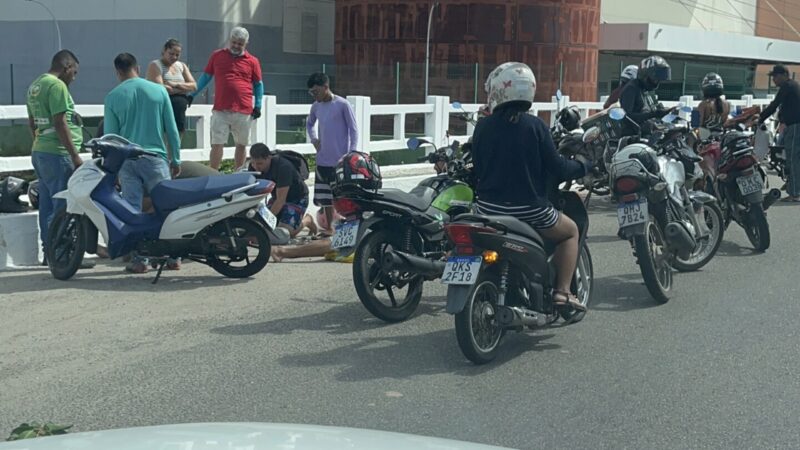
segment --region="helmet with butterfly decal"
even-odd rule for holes
[[[526,104],[529,108],[534,99],[536,88],[536,79],[534,74],[530,67],[523,63],[515,62],[507,62],[499,66],[492,71],[486,80],[485,87],[488,97],[488,102],[490,110],[494,111],[498,106],[515,102]]]

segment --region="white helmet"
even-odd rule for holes
[[[522,102],[527,103],[529,107],[534,99],[536,87],[536,81],[535,76],[530,67],[523,63],[515,62],[507,62],[494,69],[489,75],[485,84],[490,110],[494,111],[496,107],[509,102]]]
[[[623,69],[620,75],[620,79],[626,82],[637,78],[638,72],[638,65],[629,65]]]

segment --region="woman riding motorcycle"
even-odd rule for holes
[[[723,79],[717,74],[712,72],[705,75],[701,83],[701,87],[703,95],[703,99],[698,106],[698,110],[700,114],[700,127],[712,129],[718,129],[722,127],[728,118],[731,110],[731,104],[722,98],[724,86]]]
[[[577,310],[586,310],[570,290],[570,283],[577,264],[579,237],[578,228],[570,218],[558,212],[548,199],[548,186],[555,181],[581,178],[588,173],[591,164],[566,159],[558,154],[546,124],[537,117],[527,114],[534,99],[536,81],[532,70],[524,63],[510,62],[501,65],[491,72],[485,84],[492,115],[478,122],[473,137],[473,160],[477,181],[478,213],[489,215],[506,215],[513,216],[529,224],[545,238],[555,243],[554,261],[558,270],[554,300],[557,305],[570,306]]]

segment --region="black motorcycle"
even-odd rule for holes
[[[434,153],[419,159],[436,165],[442,172],[421,182],[409,192],[389,188],[369,190],[352,185],[333,186],[335,209],[347,219],[337,227],[331,246],[346,254],[355,251],[353,263],[353,282],[360,301],[370,313],[387,322],[404,321],[414,313],[421,298],[423,281],[436,279],[441,275],[442,267],[436,262],[441,260],[449,249],[444,232],[444,225],[457,215],[471,211],[474,196],[471,184],[471,171],[470,144],[460,145],[456,142],[452,146],[439,149],[434,146]],[[413,138],[409,142],[409,148],[416,149],[423,145],[434,145],[426,140]],[[394,250],[401,252],[401,256],[385,259]]]
[[[507,330],[521,331],[526,327],[532,328],[551,324],[560,317],[569,323],[580,321],[586,315],[569,307],[559,307],[553,303],[555,281],[557,272],[552,257],[554,246],[547,242],[529,225],[513,217],[466,214],[456,218],[454,222],[445,226],[454,250],[447,259],[441,281],[448,285],[446,311],[455,315],[455,330],[460,349],[469,360],[477,364],[488,363],[495,358],[502,338]],[[557,194],[554,205],[577,223],[580,234],[580,253],[571,288],[585,307],[590,301],[593,283],[593,263],[586,240],[589,222],[585,207],[576,193],[562,191]]]

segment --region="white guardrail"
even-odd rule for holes
[[[372,152],[402,149],[406,147],[406,115],[422,113],[425,117],[424,137],[439,145],[447,144],[452,114],[467,112],[475,116],[481,104],[462,104],[462,109],[454,109],[447,96],[428,96],[425,104],[406,104],[372,105],[370,96],[348,96],[347,100],[353,105],[359,133],[359,151]],[[277,148],[277,117],[282,116],[307,116],[311,105],[291,105],[277,104],[276,96],[264,96],[261,118],[255,120],[251,132],[251,142],[262,142],[271,148]],[[181,160],[196,161],[208,161],[211,146],[210,132],[211,105],[196,104],[187,110],[187,117],[196,118],[197,148],[181,150]],[[554,96],[550,102],[532,104],[532,114],[551,113],[549,119],[552,124],[556,112],[569,105],[575,105],[580,109],[582,117],[602,109],[604,98],[599,102],[571,102],[567,95],[558,99]],[[394,122],[392,139],[371,141],[371,120],[372,116],[393,116]],[[32,170],[30,156],[0,157],[0,172]],[[0,121],[7,120],[27,121],[27,111],[24,105],[0,106]],[[103,117],[103,105],[76,105],[76,111],[84,117]],[[745,96],[740,100],[729,101],[732,105],[745,107],[768,104],[772,99],[772,95],[765,99],[755,99],[751,96]],[[280,149],[289,149],[308,154],[314,154],[314,147],[309,143],[280,145]],[[695,106],[697,102],[690,96],[684,96],[677,102],[663,102],[665,106],[671,107],[680,104]],[[467,123],[467,136],[449,136],[450,140],[467,140],[474,128]],[[234,147],[225,147],[224,158],[233,158]],[[85,154],[83,159],[88,159],[89,155]]]

